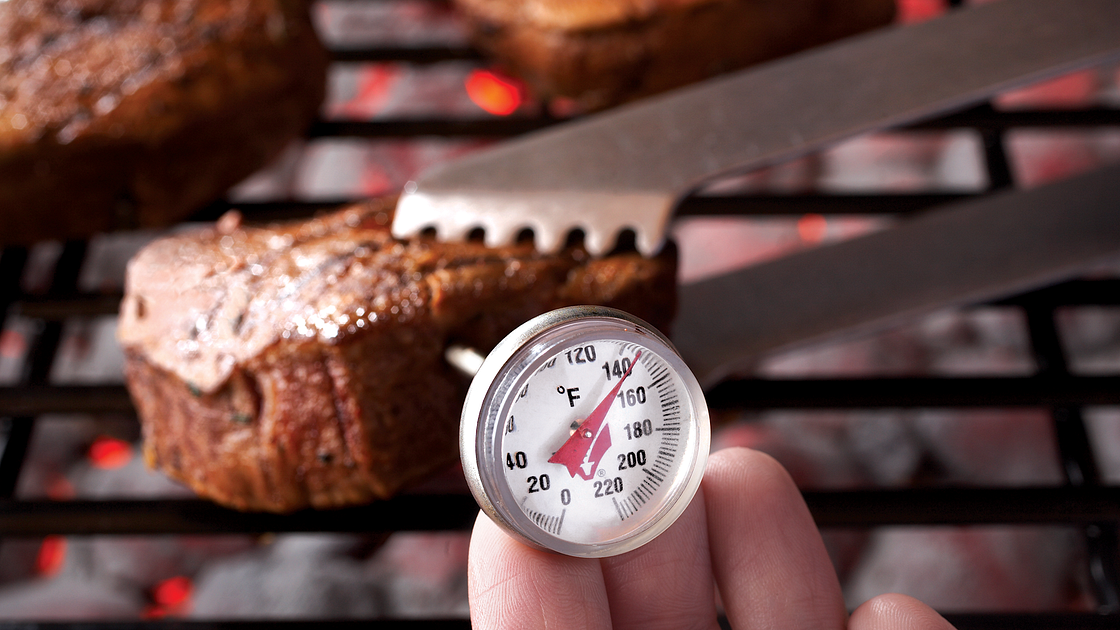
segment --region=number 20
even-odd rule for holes
[[[550,479],[547,474],[543,474],[538,477],[536,476],[529,476],[526,481],[529,485],[528,493],[533,493],[541,491],[546,491],[550,489]]]

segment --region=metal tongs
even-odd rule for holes
[[[533,229],[537,249],[549,252],[559,249],[572,229],[583,229],[587,249],[595,256],[611,249],[620,229],[634,229],[639,250],[650,256],[662,247],[671,214],[678,201],[712,177],[778,163],[831,145],[855,135],[905,124],[966,107],[1009,89],[1120,58],[1120,3],[1116,0],[1009,0],[956,11],[925,23],[883,29],[708,82],[535,133],[433,168],[406,186],[393,222],[393,234],[404,237],[432,227],[443,240],[460,240],[477,227],[484,230],[487,245],[509,243],[525,228]]]
[[[434,169],[405,188],[392,228],[401,237],[434,227],[439,238],[453,241],[481,227],[490,246],[509,242],[525,228],[533,229],[537,248],[555,252],[574,228],[584,230],[587,250],[596,255],[609,251],[622,228],[634,229],[639,250],[649,256],[660,250],[675,204],[712,177],[780,163],[866,132],[889,128],[962,109],[1010,89],[1120,59],[1120,0],[1007,0],[957,11],[922,24],[883,29],[689,88],[525,136]],[[841,333],[861,330],[949,305],[993,298],[1068,275],[1120,250],[1120,167],[1041,189],[1008,193],[926,214],[886,231],[802,253],[683,287],[674,340],[702,383],[709,384],[768,353]]]

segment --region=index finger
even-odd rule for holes
[[[594,630],[612,628],[601,563],[528,548],[507,535],[484,514],[479,513],[470,542],[468,584],[472,626],[476,628],[529,630],[561,627]]]
[[[848,618],[837,577],[818,530],[798,489],[786,471],[772,458],[762,453],[745,449],[728,449],[711,453],[703,484],[707,508],[709,542],[714,572],[731,626],[737,629],[763,628],[844,628]]]

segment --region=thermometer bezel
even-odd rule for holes
[[[644,545],[668,528],[689,505],[701,482],[710,447],[710,421],[702,388],[669,339],[643,320],[620,310],[597,306],[576,306],[555,310],[528,321],[509,335],[489,354],[470,385],[460,421],[460,451],[464,472],[471,491],[483,511],[508,533],[529,546],[578,557],[603,557],[621,554]],[[513,403],[514,396],[559,349],[575,340],[603,339],[632,341],[646,347],[667,364],[681,382],[683,406],[688,412],[684,422],[687,438],[682,440],[680,459],[668,492],[656,511],[633,529],[616,538],[591,543],[570,541],[553,535],[538,527],[519,507],[501,469],[501,454],[495,448],[503,439],[504,419]]]

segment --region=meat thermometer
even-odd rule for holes
[[[604,557],[624,553],[645,544],[667,529],[685,510],[700,485],[710,448],[710,417],[700,385],[667,338],[644,321],[622,311],[593,305],[558,309],[529,320],[506,337],[482,362],[465,399],[460,428],[460,453],[469,487],[483,510],[512,536],[531,546],[579,557]]]

